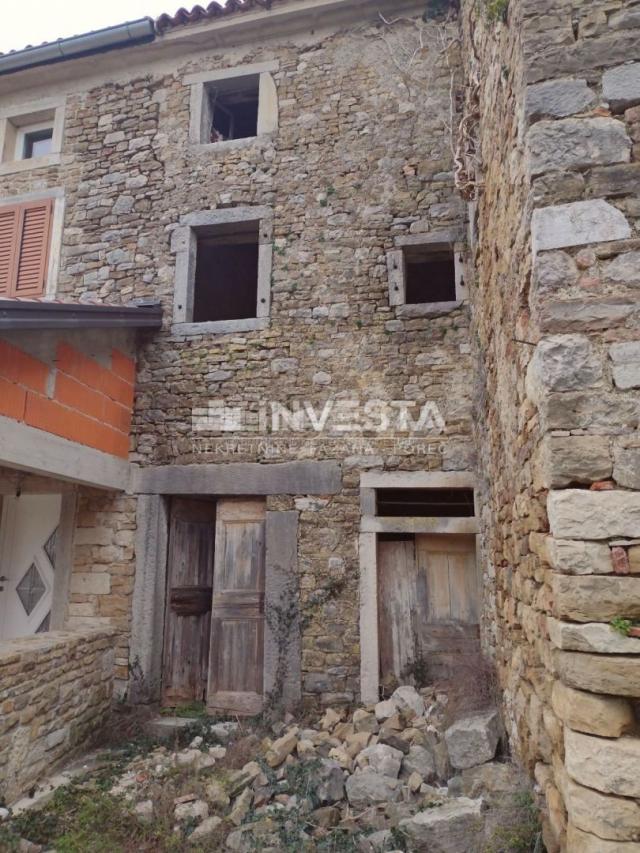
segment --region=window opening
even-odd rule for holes
[[[439,489],[376,489],[376,515],[383,517],[471,517],[475,515],[473,489],[466,489],[441,488]]]
[[[406,304],[418,304],[456,301],[455,271],[453,251],[442,251],[436,252],[430,251],[424,247],[408,247],[404,249],[405,272],[405,298]]]
[[[241,87],[221,88],[212,86],[208,87],[211,119],[210,137],[208,141],[212,142],[248,138],[257,136],[259,99],[259,79],[257,76],[248,83],[244,81]]]
[[[53,144],[53,128],[47,128],[25,133],[24,138],[23,159],[30,159],[44,156],[52,152]]]
[[[258,268],[259,241],[258,222],[236,222],[197,234],[197,246],[193,322],[200,322],[254,318],[257,314]]]

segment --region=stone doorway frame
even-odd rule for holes
[[[476,477],[472,472],[395,472],[370,471],[362,473],[360,485],[361,505],[361,519],[359,539],[360,588],[361,701],[366,704],[379,702],[379,665],[377,535],[383,533],[472,534],[476,536],[476,560],[479,569],[480,564],[478,515]],[[376,516],[376,488],[465,488],[474,490],[474,517],[400,517],[387,519]]]
[[[133,493],[137,495],[136,569],[132,607],[129,696],[132,702],[159,702],[161,689],[169,525],[169,499],[174,496],[211,497],[215,498],[284,495],[327,495],[340,493],[342,486],[342,472],[338,462],[332,460],[277,463],[233,463],[160,466],[136,470]],[[298,510],[283,510],[266,512],[265,612],[270,603],[277,604],[289,586],[291,577],[298,577]],[[300,700],[302,689],[300,630],[294,626],[287,653],[283,700],[292,707]],[[264,647],[264,694],[268,695],[274,688],[280,653],[277,640],[266,621]]]

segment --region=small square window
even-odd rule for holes
[[[237,142],[240,147],[244,146],[243,140],[252,140],[263,135],[273,133],[278,128],[278,99],[275,81],[272,74],[278,67],[278,62],[267,62],[195,73],[185,76],[184,81],[191,86],[190,127],[190,142],[205,146],[216,144]]]
[[[61,155],[64,118],[64,101],[48,99],[32,103],[32,108],[23,107],[22,111],[0,110],[0,174],[34,169],[59,164]]]
[[[389,299],[390,306],[395,307],[397,316],[417,317],[438,316],[458,308],[465,297],[463,244],[457,230],[445,229],[421,235],[404,235],[395,239],[396,248],[387,252]]]
[[[404,250],[405,274],[405,304],[417,304],[456,301],[456,293],[455,266],[453,252],[431,252],[418,247]]]
[[[44,129],[24,132],[23,159],[28,159],[40,157],[51,153],[53,145],[53,127]]]
[[[259,235],[257,222],[238,222],[214,230],[210,233],[205,232],[197,234],[196,265],[194,296],[193,323],[216,321],[256,318],[258,282]]]
[[[210,129],[210,138],[206,141],[214,142],[255,137],[257,133],[259,101],[259,80],[257,76],[244,78],[225,88],[219,84],[211,83],[204,88],[209,101]]]

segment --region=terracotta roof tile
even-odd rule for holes
[[[155,23],[156,31],[161,34],[173,28],[216,18],[253,10],[260,8],[267,10],[271,9],[273,3],[279,0],[227,0],[226,4],[213,1],[205,7],[198,5],[194,6],[190,11],[182,7],[173,15],[163,14],[156,19]]]

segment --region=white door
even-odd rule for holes
[[[0,639],[9,639],[37,633],[48,630],[53,593],[55,565],[55,540],[60,519],[62,495],[46,494],[3,498],[0,526]]]

